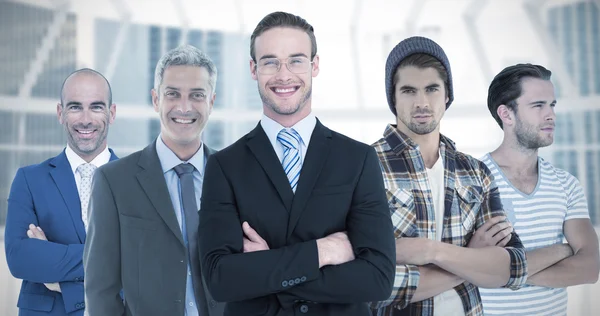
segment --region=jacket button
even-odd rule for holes
[[[303,313],[307,313],[308,311],[308,306],[303,304],[303,305],[300,306],[300,312]]]
[[[215,301],[211,299],[210,302],[210,307],[213,308],[216,306],[216,302]]]
[[[286,280],[282,282],[282,286],[285,287],[289,286],[288,285],[288,281]]]

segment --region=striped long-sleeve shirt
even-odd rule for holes
[[[384,133],[384,137],[373,145],[379,156],[392,220],[396,238],[422,237],[435,240],[436,228],[432,194],[425,165],[417,145],[392,125],[388,125]],[[457,151],[453,142],[441,134],[440,139],[440,158],[443,159],[445,191],[442,242],[466,247],[473,233],[488,220],[496,216],[505,216],[498,191],[490,172],[484,163],[472,157]],[[388,299],[384,301],[371,303],[375,315],[381,316],[412,315],[432,316],[434,311],[433,298],[414,303],[410,303],[419,283],[419,267],[415,265],[397,265],[393,291]],[[505,287],[516,289],[525,283],[527,276],[525,252],[518,236],[514,233],[506,248],[510,256],[510,277]],[[466,316],[484,315],[478,288],[469,282],[465,282],[454,288],[462,301]]]

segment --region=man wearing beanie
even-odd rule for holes
[[[386,90],[388,103],[398,125],[387,125],[382,138],[373,145],[380,159],[396,240],[396,273],[393,290],[387,300],[372,303],[373,315],[483,315],[483,310],[477,286],[518,288],[526,281],[527,271],[525,254],[520,240],[506,220],[497,188],[489,170],[484,163],[456,150],[454,143],[440,133],[440,121],[454,98],[450,65],[442,48],[432,40],[422,37],[411,37],[399,43],[389,54],[386,65]],[[500,241],[506,242],[505,248],[494,246]]]

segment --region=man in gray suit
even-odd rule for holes
[[[185,45],[168,52],[159,61],[156,67],[154,88],[151,92],[154,109],[160,116],[161,132],[158,138],[144,149],[98,169],[94,178],[90,208],[90,222],[84,255],[86,310],[90,316],[123,315],[140,315],[209,316],[222,315],[222,305],[215,302],[207,291],[201,276],[197,247],[198,215],[205,163],[214,151],[202,143],[201,136],[214,104],[217,73],[216,67],[207,55],[194,47]],[[120,299],[119,292],[123,288],[125,302]]]

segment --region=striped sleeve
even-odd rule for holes
[[[590,219],[589,212],[587,202],[583,189],[578,180],[572,175],[567,173],[566,181],[567,203],[567,212],[565,220],[576,219]]]
[[[389,298],[383,301],[369,303],[372,309],[377,309],[391,305],[400,309],[406,308],[410,303],[414,294],[415,294],[420,278],[420,274],[418,266],[414,265],[397,265],[396,268],[395,278],[392,292]]]

